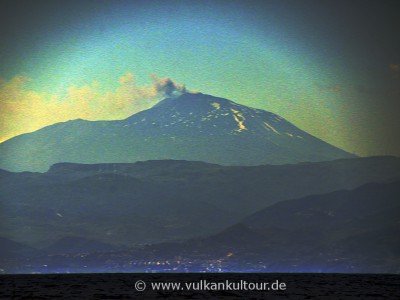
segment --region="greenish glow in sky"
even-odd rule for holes
[[[355,68],[350,68],[346,56],[323,52],[331,46],[322,40],[323,48],[314,47],[318,38],[312,37],[314,43],[309,43],[311,31],[304,28],[293,29],[294,23],[284,18],[284,8],[275,4],[275,12],[256,2],[249,2],[248,7],[243,4],[224,2],[188,2],[154,2],[150,5],[143,2],[115,2],[109,5],[104,4],[96,11],[83,13],[69,22],[63,20],[62,26],[39,28],[34,42],[25,42],[23,59],[9,60],[0,70],[0,76],[9,80],[15,76],[24,75],[31,79],[23,88],[39,93],[62,98],[70,87],[80,87],[96,83],[96,89],[104,93],[118,89],[120,77],[129,72],[133,73],[138,86],[151,84],[150,74],[156,74],[159,78],[168,77],[192,90],[227,98],[242,104],[267,110],[279,114],[304,130],[322,139],[348,151],[363,155],[378,154],[399,154],[397,145],[389,144],[384,148],[375,135],[365,129],[366,123],[375,128],[374,132],[380,131],[380,120],[371,116],[370,109],[376,101],[359,95],[358,86],[370,85],[373,80]],[[382,62],[382,66],[386,68],[390,62]],[[57,24],[57,20],[51,19],[49,23]],[[72,8],[65,13],[73,15]],[[257,4],[265,10],[257,9]],[[99,114],[101,120],[105,114]]]

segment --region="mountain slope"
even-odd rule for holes
[[[0,217],[2,221],[0,235],[12,234],[15,240],[22,241],[33,246],[40,246],[51,243],[62,236],[79,236],[107,243],[130,245],[140,243],[149,243],[209,235],[222,229],[263,208],[283,200],[298,198],[313,194],[329,193],[337,190],[354,188],[368,182],[387,182],[400,177],[400,159],[393,157],[371,157],[289,165],[270,165],[249,167],[223,166],[198,162],[176,161],[150,161],[131,164],[102,164],[86,165],[66,163],[53,165],[47,173],[4,173],[0,178]]]
[[[77,253],[82,253],[105,252],[109,252],[114,251],[118,249],[118,247],[97,241],[83,238],[79,237],[75,237],[67,236],[69,237],[64,237],[58,240],[54,243],[43,249],[47,254],[52,254],[52,255],[56,254]]]
[[[3,237],[0,237],[0,245],[1,243],[0,252],[0,262],[3,262],[3,260],[12,259],[22,259],[26,257],[31,257],[36,255],[40,255],[41,253],[40,251],[31,247],[25,245]]]
[[[240,105],[228,100],[198,93],[187,93],[175,98],[168,98],[160,102],[152,108],[138,113],[124,120],[112,121],[94,121],[76,120],[55,124],[31,133],[20,135],[0,144],[0,167],[12,171],[46,171],[53,163],[64,162],[91,163],[131,162],[147,160],[177,159],[207,162],[228,165],[282,164],[309,161],[320,161],[353,157],[348,153],[324,142],[310,135],[273,113]]]
[[[306,271],[319,272],[398,272],[400,267],[400,180],[389,183],[370,183],[353,190],[340,191],[284,201],[263,209],[215,235],[201,239],[193,239],[183,243],[155,245],[145,251],[162,256],[164,247],[171,253],[184,259],[193,260],[198,257],[207,257],[210,261],[223,260],[229,271],[234,266],[254,266],[255,270],[273,272],[302,272]],[[235,254],[227,260],[226,253]]]
[[[384,226],[393,225],[400,220],[400,215],[394,216],[390,213],[400,208],[400,181],[395,181],[390,183],[370,183],[353,190],[343,190],[321,195],[312,195],[300,199],[283,201],[273,205],[250,216],[243,221],[248,227],[259,229],[272,227],[276,227],[289,230],[308,229],[323,231],[336,230],[342,225],[347,234],[351,234],[351,228],[360,227],[364,227],[368,223],[372,228],[377,229],[377,225],[380,221]],[[386,218],[382,218],[379,222],[371,220],[377,219],[377,215],[385,214]],[[360,222],[364,224],[359,227]],[[364,229],[369,229],[367,225]],[[367,217],[368,222],[364,221]]]

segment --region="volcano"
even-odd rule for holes
[[[150,109],[139,112],[123,120],[107,121],[89,121],[80,119],[54,124],[31,133],[19,135],[0,144],[0,168],[12,171],[45,171],[53,164],[60,162],[92,163],[134,162],[139,161],[168,159],[198,161],[227,165],[242,165],[279,164],[322,161],[344,158],[349,158],[354,156],[307,133],[274,113],[241,105],[226,99],[200,93],[185,93],[179,96],[164,99]]]

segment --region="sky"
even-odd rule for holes
[[[400,3],[396,1],[309,1],[98,1],[22,1],[2,1],[0,15],[0,141],[55,123],[73,119],[102,120],[123,119],[137,112],[150,107],[165,97],[168,86],[224,97],[244,105],[267,110],[282,116],[302,129],[338,147],[361,156],[376,155],[400,155],[400,141],[397,136],[400,129],[399,107],[400,93]]]

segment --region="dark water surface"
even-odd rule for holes
[[[165,298],[198,299],[219,299],[223,298],[238,299],[327,299],[400,299],[400,275],[341,274],[109,274],[64,274],[42,275],[0,275],[0,299],[7,299],[134,299],[161,299]],[[205,288],[212,289],[211,283],[227,282],[239,284],[241,280],[250,283],[269,283],[269,289],[261,291],[215,290],[200,291],[193,289],[187,290],[186,283],[194,282],[196,289],[202,279],[210,284]],[[181,283],[180,290],[175,291],[159,290],[153,290],[152,284],[160,282],[177,282]],[[277,282],[286,285],[286,290],[272,290],[271,283]],[[135,284],[138,280],[142,280],[146,286],[145,291],[136,291]],[[139,283],[139,288],[143,288],[143,283]]]

